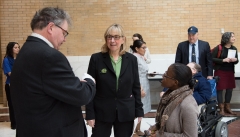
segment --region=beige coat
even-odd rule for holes
[[[166,123],[166,129],[164,133],[165,134],[161,136],[157,134],[156,136],[159,137],[197,137],[198,135],[197,119],[198,115],[198,107],[196,102],[193,96],[192,95],[188,95],[181,103],[181,104],[176,107],[173,111],[168,120]]]

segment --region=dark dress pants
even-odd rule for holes
[[[8,103],[9,110],[9,114],[11,123],[11,127],[12,129],[16,129],[16,121],[14,112],[12,102],[10,91],[10,85],[9,84],[5,84],[5,90]]]
[[[110,137],[111,133],[111,132],[112,126],[114,131],[114,136],[117,137],[131,137],[131,136],[133,132],[133,125],[134,121],[123,122],[119,122],[117,116],[116,117],[116,118],[114,122],[113,123],[105,122],[97,120],[95,120],[95,125],[93,129],[92,127],[92,133],[91,137]]]

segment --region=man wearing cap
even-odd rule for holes
[[[209,43],[198,39],[198,30],[195,26],[191,26],[188,30],[188,41],[186,41],[179,43],[177,48],[175,60],[175,63],[182,63],[186,65],[191,62],[194,62],[200,65],[202,69],[202,75],[208,79],[212,79],[213,73],[212,60],[212,56],[210,51],[210,47]]]

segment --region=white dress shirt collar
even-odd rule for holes
[[[46,38],[41,35],[37,33],[34,33],[34,31],[31,35],[31,36],[36,37],[46,42],[50,47],[54,48],[54,47],[51,42],[46,39]]]

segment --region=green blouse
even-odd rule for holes
[[[115,62],[112,56],[110,56],[112,65],[116,75],[117,80],[116,78],[116,86],[117,84],[116,90],[117,92],[118,86],[118,81],[121,69],[122,59],[122,58],[120,55],[117,61]]]

